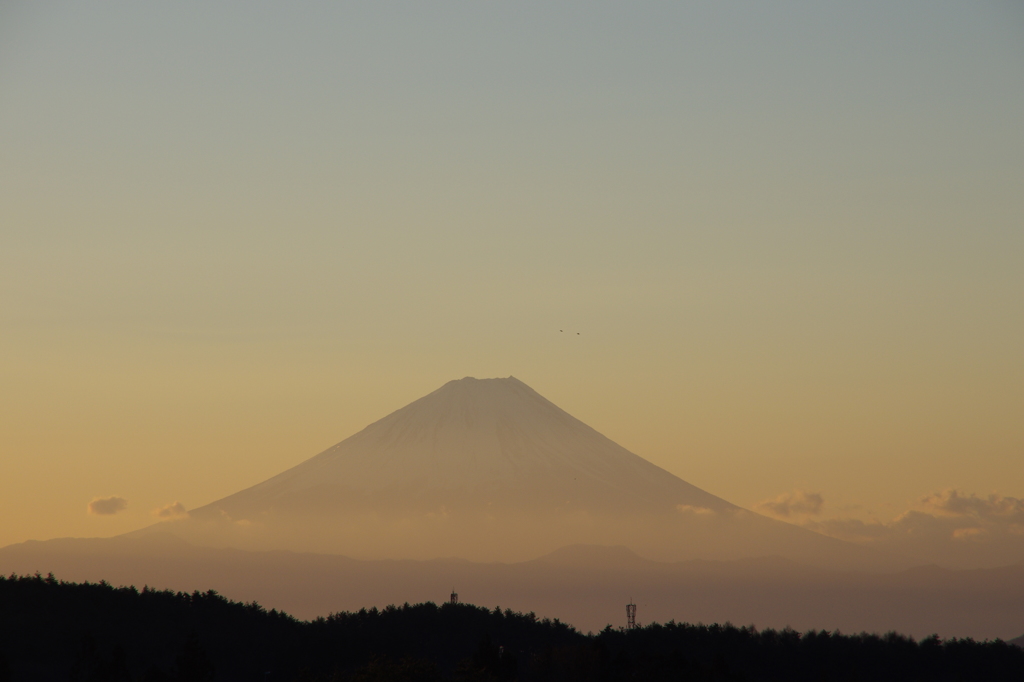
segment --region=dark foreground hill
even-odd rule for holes
[[[669,623],[625,631],[608,628],[596,635],[584,635],[557,621],[539,620],[533,615],[460,604],[422,604],[337,614],[307,622],[257,605],[232,602],[214,592],[179,593],[96,584],[64,583],[47,576],[0,578],[0,682],[62,680],[103,681],[232,680],[356,681],[419,680],[766,680],[819,681],[1024,679],[1024,650],[999,641],[925,639],[920,642],[895,634],[842,636],[836,633],[781,631]]]

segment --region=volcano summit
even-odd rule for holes
[[[387,517],[415,514],[600,514],[638,511],[671,512],[679,505],[724,511],[734,506],[693,486],[628,451],[576,419],[515,378],[479,380],[469,377],[449,383],[305,462],[262,483],[196,511],[201,516],[214,509],[236,519],[255,520],[269,511],[323,515],[368,511]]]
[[[625,545],[647,557],[668,560],[780,555],[821,565],[863,563],[863,554],[850,545],[749,512],[692,485],[618,445],[564,411],[515,378],[477,379],[469,377],[448,383],[306,461],[266,481],[190,512],[189,518],[157,525],[199,544],[258,549],[285,549],[327,552],[372,558],[429,558],[453,556],[477,560],[516,560],[532,558],[570,544]]]

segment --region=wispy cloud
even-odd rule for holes
[[[949,489],[924,496],[913,507],[889,521],[866,521],[836,518],[810,522],[804,524],[819,532],[846,540],[869,542],[887,538],[910,537],[920,540],[927,539],[968,541],[1008,535],[1013,536],[1024,536],[1024,500],[995,494],[981,497],[954,489]]]
[[[783,519],[798,518],[821,515],[824,499],[820,493],[810,493],[799,490],[794,490],[780,495],[774,498],[762,501],[755,505],[755,510],[763,514]]]
[[[1001,496],[994,494],[981,498],[973,494],[967,496],[954,488],[928,495],[920,500],[920,507],[936,516],[970,518],[1004,524],[1024,524],[1024,500],[1016,498]]]
[[[155,509],[151,512],[153,516],[163,519],[169,519],[185,517],[189,514],[182,503],[176,501],[174,502]]]
[[[681,504],[676,506],[677,511],[684,514],[707,515],[713,515],[716,513],[712,509],[700,506],[684,505]]]
[[[127,508],[128,500],[118,496],[111,496],[104,498],[95,498],[89,503],[87,508],[89,514],[98,515],[113,515]]]
[[[985,563],[1007,563],[1024,560],[1024,499],[994,494],[982,496],[953,489],[946,489],[923,496],[905,511],[889,520],[848,518],[842,517],[820,518],[824,502],[821,494],[809,494],[798,491],[786,493],[754,506],[758,512],[805,527],[828,536],[867,545],[872,545],[938,562],[964,566]]]

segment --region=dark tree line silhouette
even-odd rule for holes
[[[762,630],[724,625],[654,624],[628,631],[609,627],[599,633],[585,635],[557,620],[539,619],[533,614],[461,604],[415,604],[339,613],[307,622],[258,604],[233,602],[213,591],[187,593],[62,581],[39,575],[0,577],[0,682],[205,682],[209,681],[318,682],[456,681],[460,682],[669,680],[678,681],[898,681],[1024,680],[1024,650],[1000,641],[928,638],[919,642],[895,633],[884,635]]]

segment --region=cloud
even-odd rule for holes
[[[819,521],[805,521],[802,525],[822,534],[848,541],[866,543],[881,540],[893,536],[893,531],[891,527],[875,520],[865,522],[859,519],[839,518],[832,518]]]
[[[162,519],[170,519],[188,516],[188,512],[182,503],[175,501],[175,502],[153,510],[152,515]]]
[[[707,515],[711,515],[715,514],[714,510],[706,507],[680,504],[676,506],[677,511],[684,514]]]
[[[981,528],[958,528],[953,531],[952,538],[956,540],[964,541],[976,538],[985,535],[987,531]]]
[[[824,502],[823,497],[817,493],[809,493],[799,490],[784,493],[774,498],[759,503],[754,507],[760,513],[783,519],[795,517],[818,516],[821,512]]]
[[[919,503],[924,510],[937,516],[973,518],[998,523],[1024,523],[1024,500],[992,494],[982,499],[973,494],[965,495],[956,489],[949,489],[944,491],[933,493],[921,499]]]
[[[820,533],[843,540],[881,547],[952,565],[1003,565],[1024,559],[1024,500],[1000,495],[977,496],[953,488],[928,494],[919,499],[911,508],[888,521],[873,519],[868,521],[847,518],[805,519],[797,521],[800,525]]]
[[[112,496],[105,498],[94,498],[88,505],[88,513],[95,515],[113,515],[123,510],[127,507],[128,503],[126,499],[116,496]]]
[[[954,489],[947,489],[924,496],[911,508],[889,521],[866,521],[837,518],[808,522],[802,524],[820,532],[838,538],[857,541],[868,541],[889,536],[907,536],[962,539],[1004,533],[1020,535],[1024,529],[1024,500],[996,495],[981,497]]]

